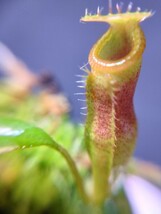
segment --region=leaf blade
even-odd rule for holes
[[[54,142],[50,136],[40,128],[36,127],[33,125],[27,123],[20,120],[9,118],[0,118],[0,149],[1,147],[0,153],[4,153],[5,151],[5,147],[9,149],[6,149],[6,152],[13,150],[11,149],[12,147],[15,149],[22,149],[31,147],[40,146],[44,145],[53,146]]]

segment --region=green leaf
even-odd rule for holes
[[[74,161],[66,149],[65,149],[60,145],[55,142],[50,136],[41,129],[22,121],[13,119],[5,118],[0,118],[0,154],[8,152],[17,149],[23,149],[31,147],[40,146],[45,145],[50,147],[60,153],[65,159],[74,177],[79,191],[81,196],[84,201],[88,201],[88,197],[84,188],[83,181],[79,173]]]
[[[7,118],[0,118],[0,153],[8,152],[12,150],[18,149],[22,149],[32,147],[46,145],[50,146],[54,146],[53,144],[55,143],[50,136],[46,133],[40,128],[36,127],[35,126],[19,120]]]

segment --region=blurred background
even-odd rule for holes
[[[40,73],[47,70],[52,73],[63,91],[70,101],[72,107],[71,114],[72,121],[79,123],[86,119],[80,113],[80,107],[83,105],[77,101],[78,97],[74,96],[74,92],[80,92],[77,88],[76,81],[77,79],[76,74],[82,74],[80,67],[87,63],[89,50],[98,39],[106,30],[108,25],[99,23],[92,23],[84,24],[80,23],[80,17],[84,15],[85,8],[89,8],[89,12],[95,13],[98,6],[105,8],[102,13],[107,13],[108,4],[107,0],[70,0],[66,1],[60,0],[0,0],[0,41],[7,45],[16,56],[26,63],[27,66],[36,73]],[[143,59],[143,65],[136,91],[134,102],[139,125],[139,132],[137,146],[135,152],[135,156],[152,162],[161,165],[161,40],[161,0],[133,0],[133,11],[139,6],[143,10],[151,10],[156,12],[154,16],[141,24],[144,30],[147,40],[147,47]],[[130,1],[124,0],[124,11]],[[114,6],[117,1],[113,1]]]

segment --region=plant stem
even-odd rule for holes
[[[92,160],[93,181],[94,188],[93,197],[93,203],[96,205],[101,205],[105,200],[108,196],[110,192],[110,186],[108,182],[108,179],[111,171],[112,165],[113,153],[111,148],[110,147],[107,154],[107,151],[97,151],[96,147],[95,150],[96,154],[94,156]],[[112,145],[110,146],[112,147]]]
[[[88,203],[89,202],[89,198],[85,190],[82,178],[79,173],[75,163],[71,156],[70,155],[67,150],[60,145],[58,144],[54,141],[53,145],[48,145],[52,148],[60,153],[65,159],[68,164],[69,167],[71,171],[76,182],[77,187],[80,194],[80,195],[85,203]]]

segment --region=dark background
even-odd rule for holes
[[[63,91],[70,100],[72,108],[72,117],[76,122],[80,122],[83,118],[79,115],[81,103],[77,102],[77,97],[74,96],[74,92],[78,92],[75,81],[76,81],[75,74],[81,74],[80,67],[87,62],[88,54],[91,47],[104,32],[107,28],[107,24],[95,23],[81,24],[79,21],[80,17],[84,15],[85,8],[89,8],[89,11],[95,12],[98,5],[104,7],[104,13],[107,13],[107,0],[36,0],[0,0],[0,41],[4,42],[7,46],[35,72],[39,72],[46,69],[52,72],[61,86]],[[141,24],[144,30],[147,40],[147,47],[143,59],[143,65],[135,96],[135,107],[139,125],[139,133],[135,156],[161,165],[161,0],[135,0],[133,10],[139,5],[144,10],[146,9],[156,11],[155,15]],[[123,0],[126,8],[129,1]],[[114,6],[117,1],[113,1]]]

